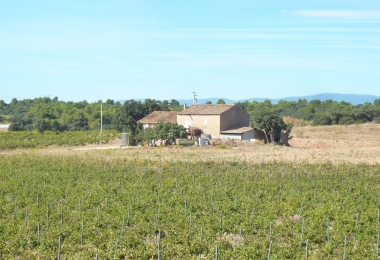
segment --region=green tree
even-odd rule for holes
[[[317,113],[313,120],[313,124],[316,125],[332,125],[332,119],[331,115],[330,115],[326,113],[319,113],[318,115]]]
[[[35,128],[38,132],[42,134],[43,133],[46,131],[51,129],[51,125],[49,121],[44,119],[38,119],[35,123]]]
[[[186,132],[183,126],[176,123],[171,123],[169,122],[165,123],[159,122],[154,128],[155,135],[157,139],[158,140],[162,140],[166,144],[175,142],[175,139],[184,137],[186,134]]]
[[[0,122],[4,122],[5,120],[5,116],[4,118],[1,114],[0,117]]]
[[[301,113],[300,117],[305,120],[310,120],[314,117],[315,111],[315,109],[313,105],[309,104],[308,103],[305,107],[301,107],[299,110],[300,113],[301,111]]]
[[[234,104],[238,106],[244,110],[245,110],[245,103],[243,102],[237,102]]]
[[[2,100],[0,100],[0,114],[4,114],[5,109],[6,109],[7,104]]]
[[[169,107],[169,102],[166,100],[165,100],[159,103],[159,110],[162,111],[166,111],[170,110]]]
[[[51,130],[55,131],[56,132],[64,131],[65,129],[66,128],[62,127],[60,123],[58,122],[60,121],[54,120],[53,120],[51,124]]]
[[[168,123],[159,122],[156,126],[151,128],[147,128],[141,131],[137,134],[137,140],[140,142],[148,141],[149,142],[153,140],[155,141],[159,140],[163,141],[163,143],[167,144],[171,144],[175,142],[175,139],[184,137],[186,136],[186,132],[183,126],[175,123],[166,122]]]
[[[183,110],[183,106],[181,106],[179,102],[177,100],[173,99],[172,99],[169,104],[169,109],[172,111],[179,111]]]
[[[217,104],[226,104],[224,100],[223,99],[219,99],[217,102]]]
[[[146,129],[136,131],[136,139],[138,143],[142,143],[146,142],[150,143],[152,140],[156,140],[156,138],[154,128],[144,128]],[[137,129],[139,129],[138,127]]]
[[[256,111],[252,119],[253,122],[253,126],[261,130],[265,131],[266,134],[269,140],[270,136],[271,131],[274,135],[275,142],[279,142],[280,135],[282,130],[288,130],[288,126],[284,123],[283,119],[272,111],[264,110],[258,110],[260,111]]]
[[[135,132],[136,134],[137,122],[137,121],[149,114],[143,104],[139,101],[138,102],[132,99],[125,102],[117,111],[112,121],[113,127],[115,129],[121,132],[124,131],[130,130],[134,136]]]
[[[180,104],[176,99],[172,99],[169,104],[169,107],[172,107],[170,108],[175,107],[179,107],[180,105]]]
[[[79,113],[73,121],[69,126],[69,130],[72,131],[84,131],[89,130],[88,119],[83,113]]]
[[[115,103],[113,99],[107,99],[106,102],[106,104],[110,105],[114,105]]]
[[[10,131],[22,131],[27,130],[26,126],[28,126],[32,124],[32,121],[29,119],[25,119],[20,116],[15,116],[11,118],[11,123],[8,129]],[[29,131],[29,126],[28,129]]]
[[[212,101],[208,101],[204,104],[212,104]]]
[[[145,116],[155,111],[169,110],[167,100],[161,107],[161,102],[154,99],[146,99],[144,103],[143,104],[142,102],[144,111],[143,110],[144,116]],[[141,119],[140,117],[138,120]]]
[[[340,118],[339,123],[341,125],[349,125],[354,123],[354,119],[352,117],[348,116],[342,116],[344,117]]]

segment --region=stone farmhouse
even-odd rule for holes
[[[153,127],[160,122],[167,123],[165,122],[175,123],[182,125],[190,132],[190,129],[199,131],[200,133],[209,135],[213,138],[247,141],[255,141],[260,140],[266,143],[269,142],[274,142],[274,137],[272,132],[269,138],[262,130],[250,127],[250,117],[248,113],[239,106],[232,104],[203,104],[201,105],[193,105],[179,112],[177,111],[155,111],[138,121],[145,128]],[[288,144],[288,133],[281,133],[279,143]]]
[[[248,113],[237,105],[229,104],[204,104],[202,105],[194,105],[178,113],[177,118],[177,123],[184,126],[185,128],[189,128],[189,127],[201,129],[203,133],[209,134],[214,138],[221,138],[221,132],[228,130],[231,130],[243,127],[249,127],[249,122],[250,118]]]
[[[249,127],[250,117],[248,113],[237,105],[229,104],[204,104],[202,105],[193,105],[179,112],[177,111],[155,111],[138,121],[145,128],[153,127],[160,122],[167,123],[165,122],[175,123],[182,125],[187,129],[195,129],[200,130],[201,133],[211,135],[212,138],[231,139],[245,141],[260,140],[267,142],[265,134],[261,131],[255,128]]]

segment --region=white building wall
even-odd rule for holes
[[[0,131],[7,131],[9,127],[9,124],[0,124]]]
[[[243,137],[242,140],[247,141],[251,141],[249,140],[254,139],[254,131],[253,129],[249,131],[243,133]]]
[[[196,127],[200,129],[206,134],[211,134],[213,138],[219,138],[220,134],[220,116],[218,115],[177,115],[177,124],[182,125],[186,128],[190,127]]]
[[[223,139],[228,139],[233,140],[231,139],[238,140],[242,140],[242,138],[243,134],[220,134],[220,138]]]

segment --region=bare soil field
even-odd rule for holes
[[[380,163],[380,124],[360,124],[362,125],[339,126],[309,126],[295,127],[292,132],[293,137],[290,141],[291,147],[287,147],[270,144],[237,143],[237,147],[224,146],[186,147],[177,146],[165,147],[132,147],[120,148],[121,140],[116,140],[109,144],[103,145],[91,145],[83,147],[53,147],[37,150],[19,150],[3,152],[4,153],[37,153],[60,154],[96,154],[109,156],[141,158],[155,160],[188,160],[192,161],[211,160],[246,160],[259,162],[264,161],[282,160],[318,162],[323,161],[329,161],[333,163],[368,163],[373,164]]]

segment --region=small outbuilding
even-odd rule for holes
[[[249,127],[241,127],[241,128],[226,130],[221,132],[220,134],[220,138],[223,139],[231,139],[243,141],[257,141],[259,140],[265,142],[267,141],[263,132],[255,128]]]
[[[10,125],[8,124],[0,124],[0,131],[7,131]]]
[[[254,129],[250,127],[240,127],[242,128],[233,129],[222,131],[220,133],[220,138],[223,139],[230,139],[244,141],[248,141],[254,137]]]

